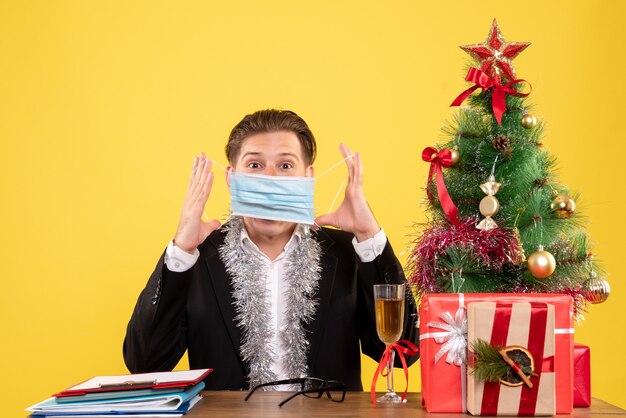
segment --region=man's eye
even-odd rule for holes
[[[249,169],[250,168],[257,169],[261,167],[262,166],[258,163],[256,162],[252,162],[247,165]]]
[[[289,169],[293,168],[293,165],[290,163],[283,163],[281,166],[282,169]]]

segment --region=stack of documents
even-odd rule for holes
[[[203,380],[213,369],[200,369],[196,370],[109,376],[98,376],[56,394],[51,398],[25,409],[32,413],[31,417],[105,417],[127,415],[134,417],[181,417],[201,399],[200,393],[205,386]]]

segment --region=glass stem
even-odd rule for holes
[[[387,376],[387,393],[396,393],[394,392],[393,371],[393,367],[395,355],[395,350],[392,350],[388,361],[387,368],[388,373]]]

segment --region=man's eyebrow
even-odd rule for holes
[[[242,158],[250,155],[254,156],[259,155],[261,155],[261,152],[247,151],[249,152],[244,153],[242,156]]]
[[[256,151],[249,151],[245,153],[244,153],[241,158],[244,158],[248,156],[259,156],[264,154],[264,153]],[[284,152],[282,153],[278,153],[279,156],[283,157],[290,156],[288,157],[293,157],[297,159],[301,159],[300,158],[297,153]]]
[[[278,155],[283,156],[289,156],[294,157],[298,159],[301,158],[296,153],[284,152],[283,153],[279,153]]]

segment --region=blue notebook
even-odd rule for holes
[[[180,393],[162,393],[120,398],[106,399],[84,400],[73,402],[60,402],[54,397],[25,409],[35,416],[62,416],[85,415],[113,415],[160,414],[184,414],[205,386],[204,382],[200,382],[191,388]]]

